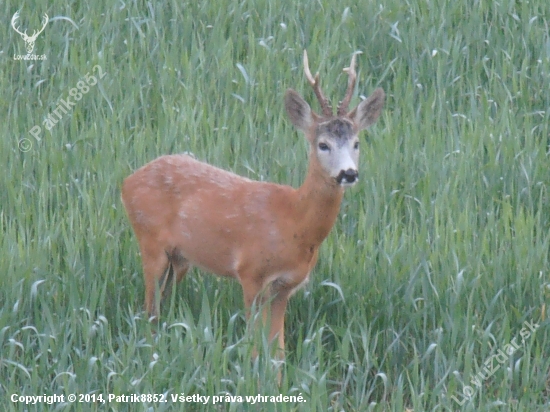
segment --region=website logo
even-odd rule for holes
[[[19,10],[13,16],[11,22],[12,28],[19,34],[20,34],[25,43],[25,47],[28,55],[14,55],[14,60],[45,60],[47,55],[38,55],[32,54],[34,49],[36,40],[39,34],[43,32],[49,20],[48,14],[44,14],[42,22],[42,28],[38,30],[34,30],[32,35],[27,35],[27,30],[21,32],[16,25],[16,21],[19,17]]]

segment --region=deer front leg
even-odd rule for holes
[[[277,357],[281,360],[285,358],[284,327],[284,320],[287,304],[290,294],[289,290],[278,287],[277,281],[271,287],[270,319],[270,329],[269,338],[272,342],[276,336],[278,340]]]
[[[266,288],[262,288],[257,285],[254,287],[250,284],[243,284],[243,291],[246,309],[247,322],[250,320],[252,306],[255,301],[257,305],[262,308],[262,326],[269,322],[270,327],[269,336],[269,341],[272,342],[277,336],[277,345],[275,358],[282,360],[285,358],[284,346],[284,317],[289,296],[291,290],[281,287],[280,282],[275,281]],[[278,367],[277,376],[277,383],[281,384],[281,371]],[[254,359],[259,355],[255,346],[252,355]],[[257,322],[252,325],[253,331],[257,326]]]
[[[257,326],[256,321],[254,324],[250,324],[250,320],[253,315],[252,311],[254,303],[258,307],[262,307],[262,318],[265,324],[266,316],[265,297],[262,293],[262,287],[260,283],[252,281],[245,281],[241,280],[241,285],[242,285],[245,308],[245,313],[247,322],[253,331]],[[256,349],[256,345],[254,345],[253,351],[252,355],[255,360],[258,354]]]
[[[270,323],[269,341],[272,342],[277,336],[278,342],[277,353],[282,352],[281,360],[284,356],[284,317],[290,292],[277,281],[275,281],[266,288],[262,288],[260,285],[252,283],[242,283],[246,312],[246,317],[249,321],[251,314],[252,306],[255,302],[258,307],[262,307],[262,315],[263,325]]]

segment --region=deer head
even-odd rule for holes
[[[285,106],[291,121],[298,129],[304,132],[311,146],[311,161],[319,163],[322,169],[332,182],[344,187],[354,185],[358,180],[358,170],[359,144],[358,133],[375,122],[381,113],[385,98],[384,91],[380,88],[376,89],[370,97],[360,103],[355,109],[348,111],[348,107],[352,97],[356,79],[355,65],[356,61],[356,54],[354,54],[349,67],[344,69],[348,76],[348,86],[344,99],[339,103],[335,117],[332,108],[320,88],[318,72],[313,78],[309,68],[307,52],[304,51],[303,63],[305,75],[313,90],[321,106],[322,115],[315,113],[300,95],[292,89],[288,89],[285,96]]]
[[[26,44],[26,49],[28,54],[32,53],[34,48],[36,39],[39,34],[44,30],[48,22],[49,18],[47,14],[44,15],[42,22],[42,28],[38,31],[34,30],[32,35],[30,37],[25,33],[28,31],[22,32],[15,26],[15,22],[19,17],[19,11],[17,11],[12,18],[11,23],[12,27],[17,33],[21,35]]]

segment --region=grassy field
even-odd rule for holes
[[[4,411],[40,410],[331,411],[550,411],[550,278],[549,274],[550,216],[548,146],[550,142],[550,2],[543,0],[498,2],[457,0],[363,2],[360,7],[336,1],[291,3],[280,0],[152,1],[42,2],[0,2],[4,25],[0,25],[1,96],[0,156],[0,408]],[[200,159],[251,178],[299,186],[306,172],[307,145],[284,114],[283,93],[289,86],[301,92],[316,110],[318,106],[301,70],[302,49],[307,48],[312,72],[319,70],[325,92],[336,102],[346,88],[345,68],[353,52],[360,49],[358,85],[352,107],[379,86],[388,94],[383,114],[362,140],[360,183],[346,193],[336,226],[321,248],[319,261],[308,286],[292,298],[286,318],[287,357],[280,389],[268,356],[265,339],[247,334],[240,285],[193,270],[166,304],[156,336],[142,311],[144,286],[138,247],[119,198],[122,180],[137,168],[162,154],[191,151]],[[25,42],[8,24],[15,11],[22,10],[17,25],[31,33],[46,12],[51,20],[36,40],[34,53],[47,55],[46,61],[15,60],[14,55],[25,54]],[[64,403],[23,405],[12,396],[65,395]],[[107,395],[158,394],[168,401],[122,402],[107,402]],[[247,402],[245,396],[302,396],[303,402]],[[210,396],[208,403],[171,401],[181,394]],[[252,341],[261,341],[261,358],[251,363]],[[63,113],[61,99],[75,103]],[[67,402],[68,394],[77,394],[76,403]],[[36,125],[41,133],[28,133]]]

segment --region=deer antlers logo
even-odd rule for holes
[[[34,48],[36,40],[38,36],[45,28],[49,20],[48,14],[44,14],[42,22],[42,28],[38,31],[34,30],[31,36],[27,35],[27,29],[23,33],[16,27],[15,23],[19,16],[19,10],[13,16],[11,22],[12,27],[17,33],[21,35],[26,44],[26,49],[28,54],[31,54]]]

